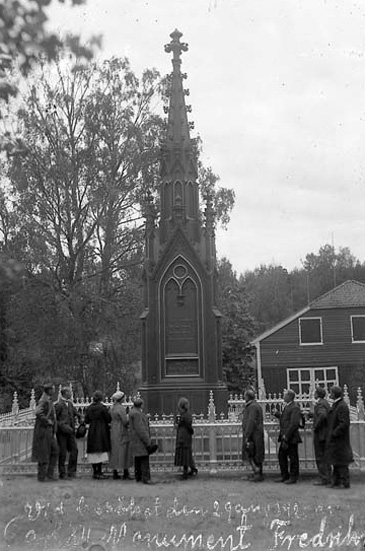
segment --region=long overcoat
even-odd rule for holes
[[[328,435],[328,414],[330,409],[330,405],[325,398],[320,398],[317,402],[314,407],[313,426],[313,440],[316,457],[322,449],[327,439]]]
[[[38,403],[36,410],[36,417],[33,435],[32,452],[32,461],[40,463],[48,463],[50,458],[52,442],[55,438],[57,424],[56,421],[56,416],[53,402],[47,394],[43,393]]]
[[[254,459],[255,463],[259,464],[263,463],[265,451],[264,438],[263,411],[259,404],[254,400],[247,402],[246,406],[243,412],[242,423],[243,438],[242,451],[243,459],[250,458]],[[253,450],[248,455],[246,445],[248,443],[253,443]]]
[[[194,432],[192,425],[193,421],[192,414],[188,411],[181,413],[178,418],[177,421],[176,447],[188,448],[192,448],[192,436]]]
[[[133,465],[133,458],[130,451],[129,421],[125,406],[118,402],[113,405],[111,412],[111,452],[109,461],[109,465],[112,469],[119,470],[127,469]]]
[[[280,430],[278,440],[280,443],[285,435],[285,441],[289,444],[297,444],[303,442],[299,433],[299,426],[301,419],[301,413],[299,405],[292,401],[285,406],[283,411],[280,416]]]
[[[144,456],[148,455],[147,447],[149,447],[151,443],[150,436],[149,424],[147,416],[141,409],[137,407],[133,407],[130,411],[129,415],[130,437],[132,455],[137,457]]]
[[[342,397],[340,400],[334,402],[328,414],[328,434],[326,448],[326,458],[329,464],[334,465],[343,466],[347,465],[353,461],[353,455],[350,440],[350,418],[349,409]]]
[[[92,402],[85,411],[85,422],[89,427],[87,438],[87,453],[95,453],[110,452],[110,429],[109,425],[111,421],[111,416],[107,407],[101,402]]]

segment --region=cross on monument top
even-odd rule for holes
[[[186,52],[188,49],[188,45],[185,43],[180,42],[180,38],[182,37],[182,33],[176,29],[169,35],[172,39],[170,43],[165,45],[165,52],[169,53],[173,51],[173,61],[180,61],[180,57],[182,52]]]

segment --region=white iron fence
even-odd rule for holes
[[[193,454],[198,468],[212,473],[224,470],[243,470],[248,467],[242,464],[241,455],[242,438],[241,419],[243,401],[241,396],[230,396],[228,414],[216,414],[213,395],[211,391],[207,415],[194,416]],[[8,417],[5,424],[0,425],[0,474],[28,474],[36,472],[36,464],[31,462],[31,454],[34,418],[34,413],[22,423],[19,422],[21,411],[18,416],[10,425]],[[158,445],[158,452],[150,457],[152,471],[174,471],[175,436],[174,420],[172,415],[163,415],[150,418],[151,437]],[[272,415],[274,409],[282,407],[282,396],[276,396],[259,401],[265,413],[265,471],[277,471],[278,433],[279,429],[278,422]],[[365,431],[364,410],[361,392],[359,390],[357,404],[352,408],[351,433],[351,441],[355,460],[351,468],[358,470],[365,470]],[[314,456],[311,421],[307,421],[305,428],[301,432],[303,442],[299,447],[301,471],[316,471]],[[86,438],[78,440],[79,452],[79,472],[89,472],[90,468],[86,460]],[[299,400],[304,409],[309,409],[313,406],[307,397],[303,397]],[[75,401],[76,406],[82,411],[90,402]]]

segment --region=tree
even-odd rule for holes
[[[256,322],[257,330],[260,333],[272,327],[277,323],[303,308],[320,296],[349,279],[353,279],[365,283],[365,263],[361,264],[359,260],[353,255],[348,247],[340,247],[337,252],[333,246],[326,244],[316,253],[308,253],[305,257],[301,268],[294,268],[291,272],[281,266],[267,265],[262,265],[254,270],[245,272],[241,277],[243,283],[246,287],[250,300],[250,312]]]
[[[222,343],[223,369],[225,374],[228,390],[235,393],[242,393],[247,386],[255,385],[255,379],[252,361],[252,348],[249,341],[253,338],[255,326],[253,319],[249,313],[249,308],[248,297],[243,282],[238,279],[236,274],[233,270],[231,264],[225,257],[218,262],[219,300],[219,304],[223,315],[222,320]]]
[[[235,192],[231,189],[219,186],[220,177],[213,173],[212,167],[204,167],[200,161],[198,164],[199,182],[201,197],[206,201],[210,201],[215,214],[216,223],[220,222],[223,228],[226,228],[230,220],[230,213],[234,207],[235,197]]]
[[[8,101],[10,96],[17,94],[17,88],[8,78],[12,65],[16,61],[21,72],[24,76],[28,75],[31,69],[38,60],[40,56],[48,60],[56,59],[58,51],[63,45],[57,35],[46,30],[46,24],[48,20],[46,9],[53,0],[7,0],[0,4],[0,51],[0,100]],[[100,46],[100,37],[92,37],[88,47],[81,45],[79,37],[70,35],[66,38],[65,45],[69,48],[80,58],[91,59],[93,55],[93,46]],[[71,5],[79,5],[85,3],[85,0],[70,0]],[[59,0],[62,4],[66,0]]]
[[[52,368],[55,373],[64,373],[74,380],[83,374],[85,391],[96,385],[105,390],[124,374],[123,384],[133,384],[133,378],[126,375],[127,370],[139,357],[137,332],[141,290],[134,281],[141,262],[143,235],[141,208],[146,189],[153,186],[158,165],[158,140],[163,121],[151,111],[151,104],[158,97],[160,80],[157,71],[145,71],[140,80],[132,73],[127,60],[111,59],[100,66],[94,65],[70,73],[57,66],[57,80],[49,77],[48,67],[39,74],[18,114],[22,126],[16,139],[24,145],[19,153],[10,157],[8,175],[12,189],[14,218],[17,222],[15,234],[22,236],[21,254],[27,267],[26,287],[28,292],[17,296],[18,305],[12,304],[14,312],[21,307],[24,315],[29,315],[29,324],[24,320],[24,329],[33,332],[31,297],[43,303],[45,323],[35,331],[50,343],[49,352],[37,357],[30,353],[27,360],[33,367],[34,376]],[[54,349],[69,350],[54,362],[51,342]],[[59,316],[53,313],[50,303],[44,301],[49,292]],[[60,330],[50,336],[51,320]],[[27,349],[36,347],[35,341],[27,341]],[[4,219],[11,211],[3,206]],[[13,362],[15,356],[8,355],[8,362]],[[128,338],[121,339],[122,331]]]
[[[251,272],[246,272],[242,278],[242,283],[246,286],[247,292],[251,299],[250,313],[257,322],[257,327],[260,332],[277,323],[292,313],[293,310],[292,297],[293,290],[291,286],[290,277],[287,270],[281,266],[269,265],[262,265]]]
[[[359,263],[348,247],[340,247],[336,253],[334,245],[326,244],[319,249],[318,253],[313,253],[307,254],[302,264],[307,275],[308,283],[308,300],[311,301],[333,288],[347,280],[354,278],[355,268]]]

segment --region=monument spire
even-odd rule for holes
[[[170,102],[168,114],[168,120],[166,141],[166,145],[185,145],[190,144],[189,125],[187,117],[187,108],[185,104],[185,97],[186,91],[184,91],[182,81],[186,78],[186,74],[181,73],[181,53],[188,51],[188,45],[179,41],[183,34],[176,29],[169,35],[172,39],[170,43],[165,46],[165,52],[169,53],[173,52],[172,66],[173,64],[173,71],[171,77]]]
[[[183,89],[183,80],[187,76],[181,72],[181,53],[187,51],[188,47],[186,43],[181,42],[182,33],[176,30],[170,34],[171,42],[165,46],[165,52],[173,54],[172,62],[173,71],[170,77],[170,85],[167,130],[161,149],[161,205],[160,230],[161,243],[165,242],[178,226],[184,229],[191,239],[196,242],[200,240],[200,233],[201,225],[199,209],[199,192],[197,180],[197,166],[195,150],[193,142],[190,138],[190,129],[193,125],[188,122],[187,112],[191,110],[190,106],[185,106],[185,96],[190,92]]]

